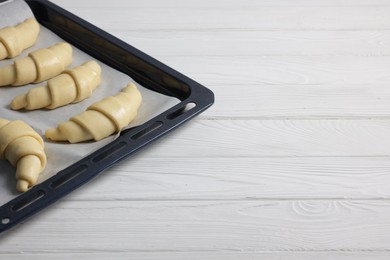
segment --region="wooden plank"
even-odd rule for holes
[[[150,158],[159,157],[169,157],[186,158],[199,157],[203,158],[214,157],[234,158],[239,157],[295,157],[352,156],[382,156],[387,157],[390,153],[390,122],[385,120],[255,120],[236,119],[238,120],[193,120],[177,130],[142,152]]]
[[[185,5],[176,5],[180,1],[175,1],[172,5],[142,6],[135,5],[127,6],[112,3],[104,8],[89,5],[84,7],[78,5],[77,8],[66,5],[64,0],[56,2],[79,15],[108,30],[118,29],[135,30],[187,30],[191,29],[200,30],[218,29],[227,30],[312,30],[352,30],[356,29],[377,30],[390,30],[390,17],[386,14],[390,13],[390,5],[375,6],[369,5],[354,6],[348,5],[340,6],[330,6],[326,5],[314,6],[288,5],[288,9],[275,5],[240,5],[238,0],[234,5],[228,6],[221,4],[212,6],[195,4],[191,6]],[[102,20],[102,14],[111,18]],[[362,19],[362,17],[370,17],[370,19]],[[128,21],[125,24],[123,17]]]
[[[144,201],[177,200],[229,200],[252,199],[380,199],[390,199],[390,194],[388,187],[390,180],[390,159],[370,157],[364,158],[339,158],[335,157],[315,158],[234,158],[230,159],[222,158],[150,158],[145,155],[129,159],[114,167],[78,191],[68,196],[65,200],[80,201],[140,200]]]
[[[386,31],[367,31],[363,30],[339,31],[285,31],[281,30],[271,31],[237,31],[231,30],[189,31],[159,31],[151,32],[142,30],[138,31],[118,30],[113,28],[110,32],[119,38],[152,55],[169,56],[182,56],[186,57],[199,56],[227,56],[233,58],[237,56],[246,56],[257,57],[260,59],[264,56],[283,56],[286,58],[290,56],[390,56],[390,34]]]
[[[221,7],[227,8],[244,7],[249,8],[259,6],[278,6],[282,8],[284,7],[297,6],[371,6],[390,6],[388,0],[329,0],[325,2],[321,0],[294,0],[294,2],[286,0],[264,0],[260,1],[256,0],[245,0],[235,1],[217,0],[209,1],[205,0],[191,1],[184,2],[179,0],[167,0],[163,2],[156,0],[146,0],[139,2],[132,0],[129,1],[115,0],[108,2],[104,0],[95,0],[93,6],[83,1],[80,2],[76,0],[52,0],[56,3],[69,6],[76,8],[84,8],[88,7],[93,8],[97,8],[101,10],[107,7],[116,6],[125,8],[140,7],[156,8],[167,7],[208,7],[212,8]]]
[[[342,86],[360,84],[358,85],[390,84],[390,77],[387,69],[390,65],[390,56],[373,56],[369,57],[359,56],[348,56],[344,57],[330,56],[290,56],[292,57],[274,56],[259,57],[239,56],[235,58],[219,56],[187,57],[177,57],[156,55],[156,58],[195,80],[208,86],[212,89],[214,85],[229,85],[234,84],[242,87],[249,85],[325,85],[329,86],[336,85]],[[233,88],[227,88],[226,91],[232,91],[238,95],[241,93]]]
[[[14,229],[12,235],[1,237],[0,254],[19,252],[30,254],[42,252],[91,252],[98,251],[120,252],[124,251],[133,252],[153,251],[162,252],[219,252],[228,251],[232,252],[281,251],[347,251],[356,252],[376,250],[381,251],[389,251],[390,228],[389,223],[389,201],[321,201],[317,200],[301,201],[266,201],[187,201],[183,202],[169,201],[149,202],[145,201],[75,202],[62,202],[53,206],[47,211],[39,215],[39,221],[31,221]]]
[[[339,84],[333,85],[241,85],[237,85],[233,83],[224,85],[210,85],[216,97],[216,104],[200,117],[204,119],[228,119],[232,118],[275,119],[300,119],[305,118],[320,119],[345,118],[349,119],[370,118],[388,118],[390,115],[390,89],[388,84],[363,84],[343,85]]]
[[[388,260],[390,254],[387,252],[345,252],[341,251],[337,252],[278,252],[274,252],[270,251],[266,252],[229,252],[229,250],[216,252],[180,252],[174,251],[168,252],[164,251],[158,252],[152,252],[148,251],[136,252],[123,251],[117,252],[96,250],[88,252],[83,251],[63,252],[49,252],[29,254],[22,253],[6,254],[0,254],[0,258],[17,260],[21,259],[36,260],[42,260],[47,259],[51,260],[54,258],[59,260],[78,259],[88,260],[105,259],[127,259],[150,260],[159,260],[163,259],[178,260],[197,260],[201,259],[218,260],[224,259],[225,260],[248,260],[259,259],[278,260],[282,259],[287,260],[294,260],[298,259],[303,260],[310,260],[314,259],[321,260],[326,260],[330,259],[335,260]]]

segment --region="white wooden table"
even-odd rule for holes
[[[269,259],[390,259],[390,0],[235,0],[195,0],[191,1],[159,0],[54,0],[54,2],[131,44],[179,71],[212,89],[216,95],[216,103],[211,109],[128,160],[115,167],[0,238],[0,259]]]

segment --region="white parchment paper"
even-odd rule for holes
[[[48,158],[48,163],[46,168],[39,178],[39,183],[54,175],[59,171],[76,162],[101,147],[112,141],[116,137],[110,137],[98,142],[90,142],[77,144],[54,143],[44,138],[44,133],[46,129],[56,127],[58,123],[68,120],[72,116],[84,111],[89,105],[107,96],[114,95],[118,92],[130,82],[134,82],[142,94],[143,100],[136,119],[129,126],[140,125],[174,105],[180,102],[178,99],[162,95],[144,88],[135,82],[128,76],[98,61],[102,68],[102,82],[90,98],[79,103],[70,105],[53,110],[19,111],[14,111],[10,109],[9,104],[14,97],[27,91],[32,87],[45,84],[45,82],[34,85],[34,84],[18,87],[0,87],[0,117],[10,120],[23,120],[32,126],[39,134],[43,136],[45,143],[45,148]],[[22,0],[11,0],[0,4],[0,28],[6,26],[13,26],[34,15],[33,14],[27,4]],[[0,160],[0,206],[20,194],[15,189],[16,182],[15,177],[15,168],[5,161]],[[45,27],[41,26],[41,30],[36,44],[32,47],[26,50],[16,58],[25,56],[30,52],[37,49],[48,47],[63,40]],[[94,60],[92,57],[73,47],[73,61],[70,67],[75,67],[89,60]],[[0,67],[13,63],[13,59],[0,61]]]

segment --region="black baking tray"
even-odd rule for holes
[[[109,167],[133,154],[150,143],[201,113],[214,103],[214,94],[207,88],[124,42],[47,0],[25,0],[32,10],[39,23],[78,48],[104,63],[126,74],[144,87],[162,94],[178,98],[181,102],[143,124],[139,126],[123,131],[117,139],[74,164],[59,172],[51,178],[13,199],[0,207],[0,234],[12,227],[66,195],[90,180]]]

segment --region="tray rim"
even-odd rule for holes
[[[15,226],[22,221],[28,218],[47,207],[100,174],[109,167],[132,155],[149,144],[165,135],[209,108],[214,102],[214,93],[209,89],[139,50],[64,9],[47,0],[24,0],[30,7],[35,4],[61,15],[65,18],[75,22],[81,26],[90,30],[103,38],[125,50],[158,69],[165,74],[178,80],[186,84],[189,89],[189,94],[184,97],[177,97],[182,101],[156,116],[143,124],[125,131],[115,140],[75,163],[60,171],[45,181],[33,187],[26,192],[19,195],[15,198],[0,206],[0,235]],[[189,110],[184,109],[190,104],[196,104]],[[39,22],[41,22],[35,11],[34,14]]]

